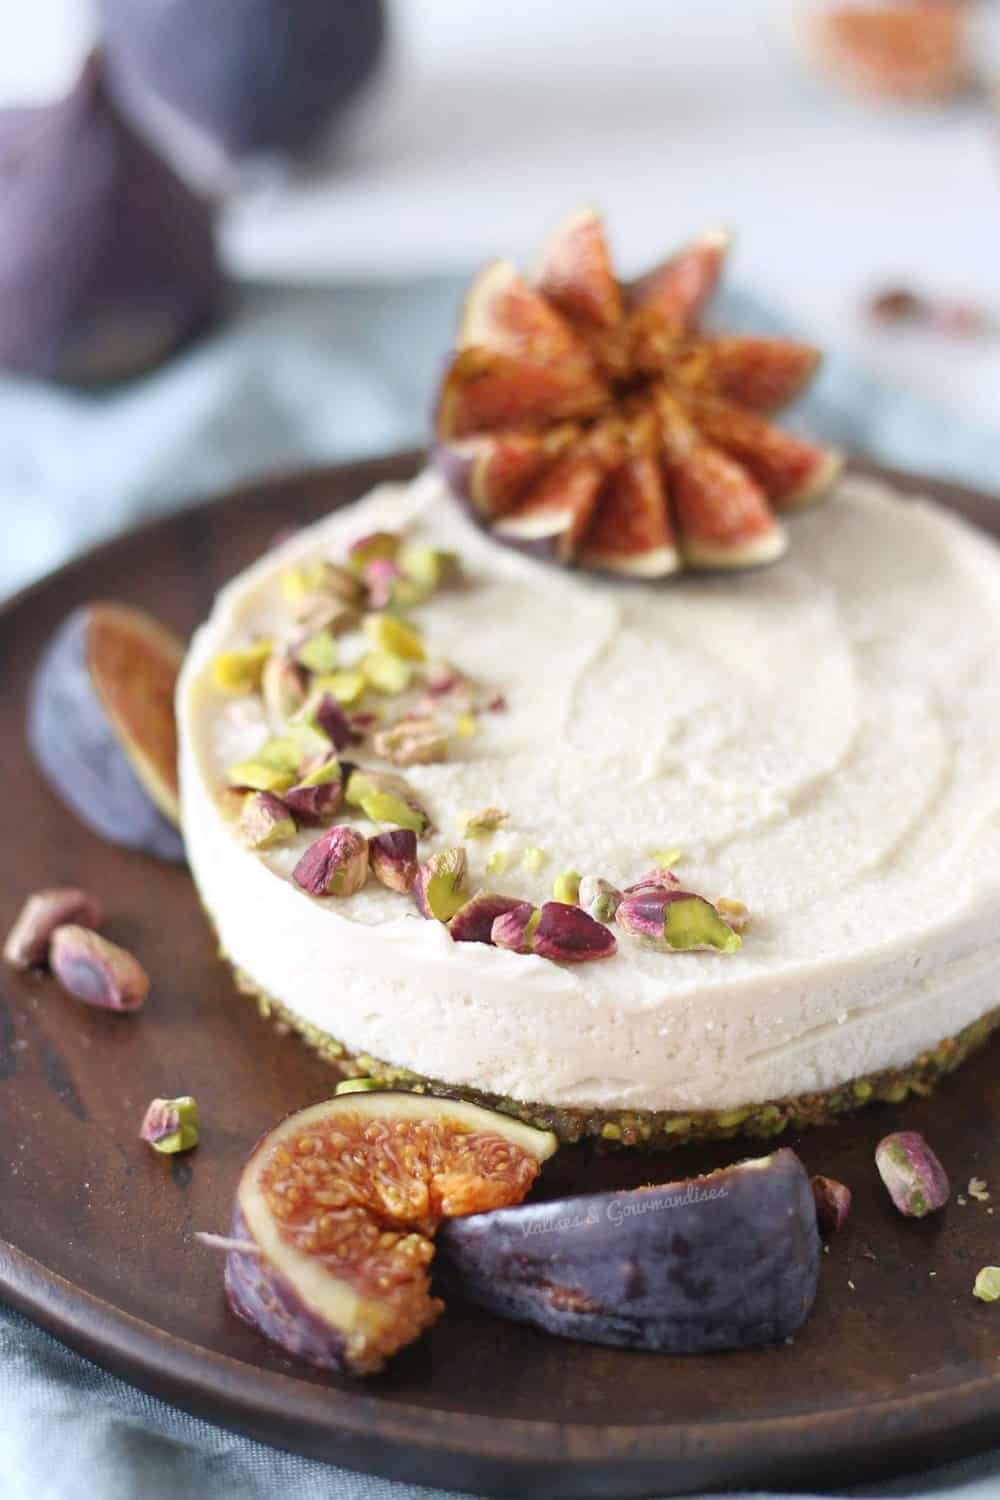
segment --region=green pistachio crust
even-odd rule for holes
[[[283,1030],[293,1030],[336,1069],[340,1078],[367,1077],[387,1087],[469,1099],[555,1134],[567,1144],[592,1136],[622,1144],[666,1148],[683,1142],[744,1136],[771,1138],[790,1128],[827,1124],[869,1102],[901,1103],[911,1093],[928,1094],[938,1079],[952,1071],[983,1043],[1000,1023],[1000,1007],[918,1057],[905,1069],[884,1071],[853,1080],[827,1092],[797,1096],[723,1111],[620,1111],[565,1107],[519,1101],[421,1076],[363,1054],[351,1055],[340,1042],[262,993],[248,975],[233,968],[238,990],[256,999],[261,1016],[273,1019]]]

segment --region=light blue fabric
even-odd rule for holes
[[[118,391],[84,396],[10,378],[0,379],[0,510],[7,542],[0,552],[0,594],[139,516],[187,503],[260,473],[417,445],[426,438],[432,391],[463,283],[434,278],[418,283],[311,290],[245,288],[226,330],[161,371]],[[296,1500],[393,1500],[433,1494],[334,1469],[247,1442],[147,1397],[72,1353],[13,1312],[0,1307],[0,1500],[270,1500],[288,1495]],[[833,356],[811,395],[796,409],[795,424],[892,463],[1000,491],[1000,428],[985,431],[883,387]],[[913,1478],[849,1492],[867,1495],[946,1495],[957,1500],[986,1500],[1000,1489],[1000,1453]],[[720,312],[731,325],[778,327],[750,298],[731,293]]]

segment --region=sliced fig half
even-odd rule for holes
[[[260,1139],[242,1172],[235,1199],[225,1273],[226,1294],[234,1312],[289,1353],[319,1367],[358,1375],[373,1374],[438,1318],[444,1305],[431,1295],[429,1271],[437,1226],[449,1217],[519,1204],[557,1144],[555,1136],[469,1103],[400,1092],[351,1092],[295,1113]]]
[[[57,792],[89,827],[109,840],[173,862],[184,862],[184,848],[178,831],[177,735],[174,714],[174,691],[183,653],[182,642],[147,613],[127,605],[101,602],[80,608],[65,620],[47,646],[35,671],[28,711],[28,739],[38,765]]]
[[[438,1241],[445,1286],[493,1312],[561,1336],[598,1343],[681,1354],[755,1346],[787,1339],[804,1323],[816,1298],[821,1250],[815,1204],[808,1174],[794,1151],[782,1149],[769,1156],[738,1163],[705,1176],[632,1190],[542,1202],[458,1219],[444,1226]]]
[[[818,497],[830,486],[842,467],[842,456],[834,450],[813,445],[780,429],[760,416],[732,402],[716,398],[701,398],[694,406],[695,422],[708,441],[721,448],[746,469],[763,488],[772,504],[779,511],[802,507]]]

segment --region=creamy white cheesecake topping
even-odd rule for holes
[[[178,691],[184,831],[194,876],[228,957],[271,996],[348,1046],[427,1076],[525,1100],[599,1108],[720,1109],[828,1088],[868,1072],[902,1065],[1000,1003],[1000,653],[1000,555],[988,540],[932,505],[898,498],[871,482],[846,478],[825,504],[792,520],[792,549],[779,565],[753,574],[646,585],[570,574],[497,547],[465,520],[435,478],[425,475],[409,487],[388,486],[293,538],[228,585],[192,644]],[[270,732],[259,698],[228,698],[212,686],[212,658],[288,624],[278,575],[294,560],[342,556],[351,541],[374,528],[406,530],[416,541],[461,552],[468,585],[436,594],[416,612],[430,656],[445,658],[506,698],[506,712],[481,714],[475,736],[454,740],[449,761],[405,771],[431,810],[438,831],[421,845],[427,852],[461,840],[461,817],[490,804],[510,811],[509,823],[490,839],[467,841],[471,891],[480,886],[541,902],[563,869],[603,876],[620,886],[638,879],[665,845],[684,849],[678,872],[691,890],[743,900],[754,918],[738,954],[660,954],[623,935],[615,958],[571,967],[450,939],[446,930],[373,881],[350,899],[314,899],[291,883],[291,870],[316,829],[264,854],[247,851],[220,804],[227,766],[251,756]],[[486,858],[499,848],[509,855],[504,875],[486,875]],[[521,863],[530,846],[548,851],[540,871]]]

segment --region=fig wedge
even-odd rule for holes
[[[570,1198],[475,1214],[443,1226],[439,1239],[439,1263],[445,1287],[498,1314],[562,1336],[598,1343],[681,1354],[747,1347],[788,1339],[801,1326],[814,1304],[821,1250],[811,1183],[799,1158],[786,1147],[767,1157],[741,1162],[706,1176],[628,1191]]]
[[[106,839],[174,863],[184,862],[183,844],[178,831],[177,739],[173,700],[183,649],[181,641],[146,613],[127,605],[101,602],[82,607],[65,619],[44,651],[33,680],[28,713],[28,739],[36,761],[49,782],[83,822]]]
[[[225,1272],[226,1295],[234,1312],[286,1351],[318,1367],[360,1375],[371,1374],[437,1319],[444,1305],[431,1295],[428,1268],[434,1253],[433,1235],[444,1218],[519,1203],[558,1144],[554,1136],[473,1104],[406,1093],[374,1090],[347,1093],[293,1114],[261,1138],[243,1170],[235,1198]]]

